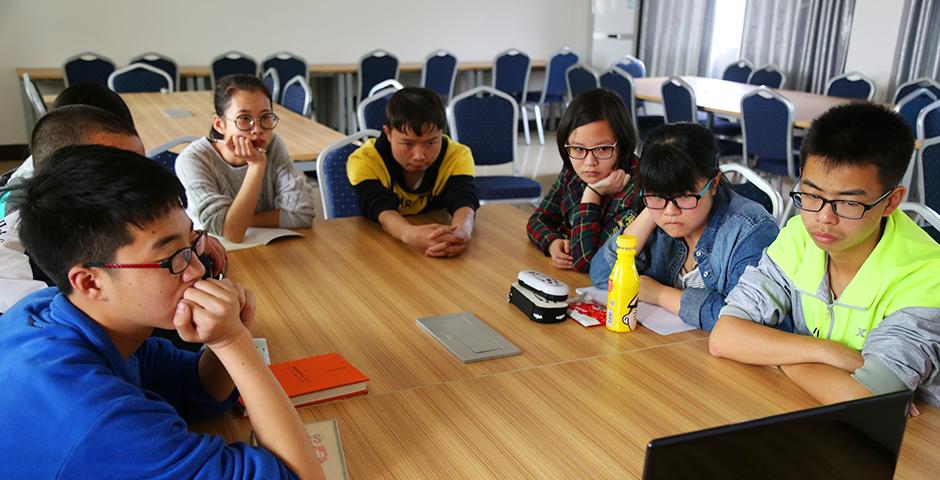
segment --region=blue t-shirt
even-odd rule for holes
[[[77,308],[55,288],[47,288],[25,297],[0,318],[0,478],[203,478],[210,479],[249,478],[296,478],[271,452],[239,442],[228,446],[221,437],[189,432],[186,421],[229,410],[237,394],[220,403],[204,390],[198,374],[198,362],[201,354],[180,350],[164,339],[150,338],[125,361],[103,329]]]

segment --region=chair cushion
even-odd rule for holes
[[[539,183],[531,179],[523,177],[505,176],[477,176],[475,179],[479,200],[502,200],[520,198],[518,199],[538,198],[541,194],[541,187]]]

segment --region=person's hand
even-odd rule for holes
[[[218,142],[221,146],[221,153],[224,159],[229,163],[235,165],[244,165],[264,167],[267,160],[266,152],[263,149],[256,147],[249,137],[244,135],[236,134],[227,141],[218,140]]]
[[[243,334],[249,334],[243,321],[242,314],[246,315],[245,319],[249,324],[253,322],[254,314],[254,299],[251,293],[227,280],[200,280],[184,292],[183,298],[178,305],[174,319],[174,325],[183,340],[195,343],[205,343],[209,348],[216,349],[224,347]]]
[[[556,268],[565,269],[573,269],[573,258],[570,254],[570,240],[558,238],[552,241],[549,246],[549,253],[552,259],[552,263]]]
[[[422,251],[427,251],[428,248],[439,243],[455,230],[455,226],[432,223],[431,224],[415,225],[410,226],[402,239],[403,242]]]
[[[628,173],[621,169],[614,169],[608,176],[601,180],[590,185],[597,193],[604,196],[611,195],[621,192],[624,190],[631,177]]]
[[[221,275],[226,271],[227,259],[227,253],[221,242],[216,238],[207,234],[206,237],[206,246],[205,253],[211,258],[213,265],[213,271],[209,273],[214,279]]]
[[[655,305],[660,305],[659,297],[660,291],[663,285],[653,278],[646,275],[639,275],[639,301]]]
[[[453,257],[459,255],[464,252],[469,245],[471,235],[458,225],[452,225],[453,231],[447,232],[437,230],[431,238],[437,242],[425,250],[425,255],[433,257]]]
[[[255,319],[256,301],[255,295],[241,284],[232,282],[232,285],[235,287],[238,298],[240,308],[239,312],[239,316],[242,323],[250,332]]]
[[[835,341],[829,340],[823,340],[827,358],[825,363],[848,372],[853,372],[862,367],[864,360],[860,352],[850,347]]]

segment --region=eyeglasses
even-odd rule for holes
[[[672,202],[678,209],[685,210],[690,210],[696,208],[704,195],[709,189],[714,180],[714,177],[707,182],[702,191],[697,194],[685,194],[667,197],[656,195],[644,195],[641,191],[641,196],[647,208],[655,210],[662,210],[666,208],[668,202]]]
[[[812,194],[801,192],[790,192],[789,194],[793,200],[796,207],[801,210],[812,212],[818,212],[822,210],[826,204],[830,204],[835,215],[842,218],[853,220],[861,219],[867,211],[873,208],[879,203],[889,196],[896,189],[892,187],[880,197],[871,204],[866,204],[861,202],[848,200],[831,200]]]
[[[248,131],[253,130],[256,120],[253,116],[246,114],[240,114],[233,119],[226,117],[220,117],[234,122],[237,129],[243,131]],[[274,113],[268,113],[261,116],[259,120],[261,128],[267,130],[272,130],[279,124],[279,117]]]
[[[197,236],[190,246],[185,247],[175,252],[169,257],[154,263],[121,264],[105,263],[85,263],[83,267],[90,268],[121,269],[122,268],[162,268],[169,269],[170,273],[176,275],[180,274],[186,270],[192,261],[193,253],[197,256],[204,255],[207,243],[205,230],[196,230]]]
[[[605,160],[610,159],[614,156],[616,144],[620,142],[615,142],[614,144],[608,145],[600,145],[592,147],[588,147],[575,145],[564,145],[570,159],[582,160],[587,158],[589,153],[593,153],[594,158],[598,160]]]

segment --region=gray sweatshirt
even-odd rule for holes
[[[214,148],[208,138],[204,137],[191,143],[177,158],[175,166],[176,173],[186,190],[189,216],[212,234],[221,234],[225,217],[243,183],[248,165],[237,167],[228,164]],[[276,133],[272,138],[267,154],[267,162],[255,212],[279,209],[279,226],[285,228],[302,228],[311,226],[315,213],[312,188],[307,182],[304,176],[295,169],[283,141]]]

